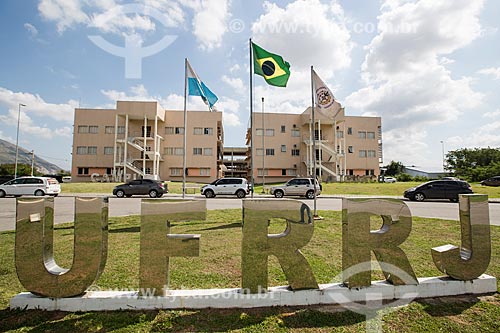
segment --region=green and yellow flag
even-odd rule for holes
[[[252,42],[253,55],[254,61],[254,73],[263,76],[267,83],[274,86],[282,87],[286,87],[287,82],[290,76],[290,64],[284,60],[281,56],[268,52]]]

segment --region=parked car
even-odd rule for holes
[[[209,184],[205,185],[201,187],[201,194],[208,198],[212,198],[218,195],[235,195],[239,198],[243,198],[250,193],[250,186],[245,178],[236,178],[226,177],[224,178],[220,178],[216,180]]]
[[[125,196],[130,197],[134,195],[148,195],[152,198],[161,197],[164,193],[168,193],[168,189],[167,185],[160,181],[148,179],[137,179],[131,181],[127,183],[116,186],[113,190],[113,194],[117,197],[121,198]]]
[[[500,186],[500,176],[495,176],[490,178],[489,178],[480,182],[481,185],[486,186]]]
[[[384,177],[384,182],[387,183],[393,183],[397,182],[397,179],[394,177]]]
[[[469,194],[473,193],[471,186],[467,182],[460,180],[436,180],[434,181],[430,181],[409,189],[404,192],[404,197],[416,201],[423,201],[427,199],[447,199],[453,202],[458,202],[458,194]]]
[[[270,192],[273,195],[277,198],[281,198],[284,196],[304,196],[309,199],[313,199],[315,195],[314,194],[314,185],[313,181],[317,182],[316,183],[316,196],[321,195],[322,185],[312,178],[293,178],[283,185],[275,186],[271,187]]]
[[[61,192],[61,188],[59,183],[56,179],[48,177],[18,177],[20,178],[13,179],[1,185],[0,186],[0,197],[11,196],[15,196],[30,195],[39,196],[50,195],[55,197]]]

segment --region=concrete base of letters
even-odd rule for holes
[[[369,288],[349,289],[339,284],[328,284],[320,285],[320,289],[309,290],[291,291],[286,286],[269,288],[268,292],[257,294],[243,294],[240,289],[170,290],[167,295],[160,297],[140,297],[136,291],[91,291],[80,297],[55,299],[39,297],[27,292],[21,293],[11,299],[10,304],[10,309],[38,309],[52,311],[98,311],[131,310],[178,309],[229,308],[246,308],[285,306],[330,305],[340,304],[350,309],[349,303],[369,301],[382,301],[401,300],[393,304],[401,303],[408,304],[412,299],[435,297],[493,293],[497,291],[496,278],[485,274],[474,280],[470,281],[459,281],[446,277],[419,278],[419,285],[413,286],[395,286],[384,281],[373,282]]]

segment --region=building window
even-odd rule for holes
[[[114,151],[114,147],[104,147],[104,155],[113,155]]]
[[[256,155],[259,156],[263,156],[264,150],[261,148],[257,148],[256,151]]]
[[[348,146],[348,153],[353,153],[354,149],[353,151],[353,146]]]
[[[258,176],[262,176],[261,177],[263,176],[263,172],[262,171],[263,169],[258,169]],[[268,176],[268,169],[264,169],[264,175],[264,176]]]
[[[182,176],[182,168],[170,168],[170,176]]]
[[[202,153],[203,149],[201,148],[193,148],[193,155],[202,155]]]
[[[208,156],[212,156],[213,152],[213,149],[211,148],[204,148],[203,151],[203,155]]]
[[[361,139],[366,139],[366,132],[362,131],[358,131],[358,137]]]
[[[184,127],[175,127],[175,134],[184,134]]]
[[[175,134],[175,128],[173,127],[165,127],[165,134],[167,135],[171,135]]]
[[[359,153],[359,157],[362,158],[366,158],[367,156],[367,151],[365,150],[360,150]]]
[[[365,170],[365,175],[370,176],[374,176],[374,174],[375,174],[373,169],[368,169],[370,170]]]
[[[281,172],[282,170],[281,174],[282,176],[286,176],[287,174],[287,169],[282,169]]]
[[[89,126],[89,133],[94,134],[98,134],[98,128],[100,127],[96,126]]]
[[[83,155],[87,154],[87,147],[85,146],[78,146],[76,151],[77,155]]]
[[[372,158],[376,157],[376,151],[374,150],[368,150],[367,153],[367,157]]]
[[[287,172],[288,172],[288,176],[296,176],[297,174],[296,169],[288,169]]]
[[[199,127],[195,127],[193,133],[195,135],[202,135],[203,133],[203,128]]]
[[[291,132],[291,136],[294,137],[300,137],[300,130],[298,129],[292,129]]]
[[[285,125],[281,125],[281,133],[285,133],[286,131],[286,126]]]
[[[125,132],[125,126],[118,126],[117,129],[117,134],[124,134]]]
[[[86,125],[79,125],[78,128],[78,133],[81,134],[85,134],[89,133],[89,127]]]
[[[203,134],[206,135],[213,135],[213,128],[204,128],[203,130]]]
[[[146,174],[150,175],[151,173],[151,168],[149,167],[148,166],[145,170],[145,174]]]
[[[348,135],[352,135],[352,131],[353,133],[352,128],[353,127],[348,127],[347,132]]]
[[[264,132],[264,130],[260,128],[257,128],[256,131],[256,136],[263,136]]]
[[[87,167],[78,167],[78,175],[88,175],[89,173],[89,168]]]
[[[274,129],[266,129],[265,134],[265,136],[274,136]]]
[[[114,134],[115,132],[115,127],[113,126],[105,126],[105,134]]]
[[[286,145],[281,145],[281,152],[286,152]]]
[[[91,155],[96,155],[97,153],[97,147],[95,146],[89,146],[88,149],[88,154]]]
[[[210,176],[210,168],[200,168],[200,176]]]
[[[266,149],[266,156],[273,156],[275,153],[273,148],[270,148]]]
[[[375,132],[367,132],[367,138],[370,139],[375,139]]]
[[[183,155],[183,148],[179,147],[165,147],[164,150],[164,155]]]
[[[291,151],[291,155],[294,156],[300,156],[300,150],[298,149],[292,149]]]
[[[344,134],[343,131],[339,130],[337,130],[336,133],[336,137],[339,138],[344,138]]]

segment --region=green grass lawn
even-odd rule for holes
[[[9,298],[24,290],[16,278],[14,264],[14,232],[0,232],[0,332],[47,332],[145,332],[156,331],[181,332],[365,332],[364,316],[347,311],[337,311],[332,307],[265,308],[261,309],[124,311],[77,313],[8,310]],[[202,288],[239,287],[241,276],[241,210],[226,210],[222,211],[208,211],[207,221],[193,221],[173,224],[172,233],[201,234],[201,257],[171,259],[171,288]],[[423,300],[415,302],[384,317],[384,332],[500,332],[500,295],[496,295],[482,298],[469,297],[438,300]],[[140,218],[136,216],[117,218],[110,218],[109,253],[105,271],[96,283],[101,289],[116,288],[138,288]],[[419,218],[413,218],[413,231],[402,247],[406,253],[418,277],[435,276],[441,275],[432,262],[431,248],[449,243],[459,245],[460,237],[460,227],[459,222]],[[303,250],[319,283],[330,283],[341,272],[341,212],[320,211],[324,219],[316,222],[314,235],[311,241]],[[72,259],[73,231],[71,223],[57,226],[55,243],[56,257],[60,265],[69,267]],[[487,274],[500,277],[500,227],[492,227],[492,259]],[[286,280],[275,258],[271,258],[269,266],[269,285],[287,285]],[[271,220],[270,232],[277,233],[284,231],[284,223],[280,220]],[[382,279],[381,272],[375,272],[373,279]]]
[[[403,196],[403,192],[407,189],[421,184],[421,182],[398,182],[396,183],[323,183],[323,194],[334,195],[367,195],[374,196],[378,195],[383,196]],[[62,183],[62,193],[106,193],[111,195],[113,189],[118,183]],[[500,187],[494,187],[482,186],[477,183],[471,183],[474,193],[486,194],[491,198],[500,198]],[[167,182],[169,193],[182,194],[182,182]],[[262,186],[256,185],[254,193],[258,195],[262,192]],[[187,186],[196,186],[200,187],[204,184],[187,183]],[[199,188],[196,193],[200,193]]]

